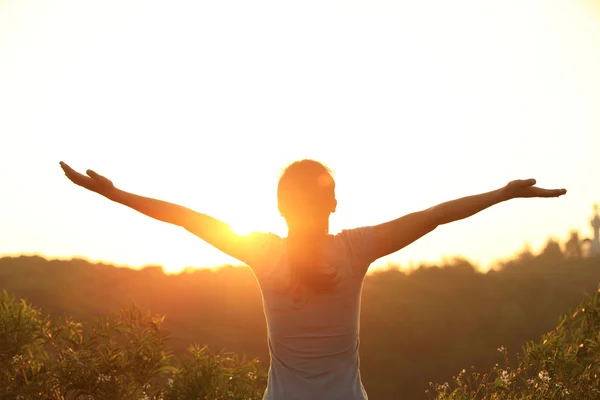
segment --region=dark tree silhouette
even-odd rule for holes
[[[579,237],[578,231],[572,231],[568,240],[565,244],[565,257],[572,259],[578,259],[582,258],[583,254],[582,249],[582,243]]]

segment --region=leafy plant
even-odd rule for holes
[[[516,399],[593,399],[600,398],[600,291],[588,298],[573,312],[561,318],[556,329],[545,334],[539,342],[528,342],[523,349],[523,356],[518,356],[516,366],[512,367],[509,360],[508,351],[503,347],[498,349],[504,356],[504,367],[494,366],[490,372],[484,373],[463,370],[449,382],[441,384],[430,384],[432,389],[430,393],[435,399]]]
[[[67,317],[54,321],[23,300],[19,301],[5,291],[0,294],[0,399],[32,399],[65,400],[76,399],[206,399],[261,399],[266,383],[266,373],[260,369],[257,360],[249,361],[232,354],[214,353],[206,347],[192,346],[182,361],[175,358],[167,348],[168,332],[162,328],[163,319],[135,307],[99,320],[93,325],[87,327]]]

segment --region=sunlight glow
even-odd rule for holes
[[[280,171],[296,159],[313,158],[334,169],[338,207],[331,220],[331,231],[382,222],[457,197],[494,189],[513,179],[536,177],[540,186],[567,187],[569,194],[562,200],[505,203],[474,218],[442,228],[377,264],[417,262],[461,254],[485,265],[519,250],[526,241],[538,250],[549,236],[566,237],[572,227],[587,235],[591,204],[600,200],[597,169],[600,140],[600,8],[592,1],[515,0],[495,3],[474,1],[396,2],[380,0],[281,2],[270,1],[166,2],[133,0],[108,0],[104,2],[9,0],[0,2],[0,130],[6,150],[0,161],[0,177],[6,190],[0,215],[1,254],[38,253],[63,257],[81,253],[92,259],[133,265],[164,264],[167,271],[237,262],[183,231],[156,222],[71,185],[62,175],[57,162],[63,159],[79,170],[92,168],[112,179],[118,187],[139,194],[173,201],[224,220],[240,235],[258,230],[286,234],[285,223],[277,211],[276,186]]]
[[[234,223],[236,224],[232,225],[232,229],[236,234],[241,235],[248,235],[256,231],[255,227],[254,227],[250,224],[238,223]]]

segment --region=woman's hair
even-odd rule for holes
[[[285,169],[279,181],[277,193],[279,210],[290,228],[294,229],[294,235],[287,238],[287,257],[291,272],[291,287],[295,289],[305,288],[312,292],[321,293],[330,292],[337,282],[338,277],[336,271],[323,270],[329,266],[323,264],[324,232],[318,232],[319,224],[327,220],[336,207],[335,190],[335,184],[330,170],[322,164],[313,160],[302,160],[293,163]]]

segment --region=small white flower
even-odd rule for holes
[[[497,350],[502,353],[504,353],[506,350],[507,349],[503,346],[502,346],[497,349]]]
[[[538,374],[539,378],[543,381],[541,382],[548,383],[551,379],[547,371],[543,370]]]
[[[174,382],[173,379],[169,378],[167,381],[167,385],[170,387],[172,387]]]
[[[500,378],[506,386],[510,381],[510,375],[508,371],[504,370],[502,370],[502,372],[500,376]]]

